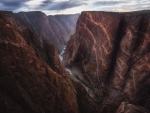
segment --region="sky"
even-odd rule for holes
[[[150,0],[0,0],[0,10],[4,10],[16,12],[20,12],[37,11],[41,11],[47,14],[47,15],[66,14],[72,14],[81,13],[81,11],[106,11],[121,12],[125,12],[141,10],[149,10],[150,8]]]

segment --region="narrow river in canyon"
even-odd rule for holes
[[[68,73],[69,71],[69,73],[73,79],[74,80],[81,83],[82,86],[84,87],[88,94],[89,98],[90,98],[95,102],[99,104],[100,104],[102,100],[97,100],[95,97],[95,95],[99,95],[98,92],[99,94],[99,90],[94,88],[92,89],[91,89],[88,87],[83,83],[82,82],[81,80],[85,81],[84,80],[84,78],[82,74],[79,70],[80,69],[74,68],[72,68],[73,72],[72,73],[71,69],[67,68],[65,68]],[[59,53],[59,57],[62,63],[63,63],[63,55],[66,49],[66,45],[62,50],[60,54]],[[78,76],[80,79],[77,79]]]
[[[66,47],[66,45],[62,50],[60,54],[59,55],[60,60],[63,62],[63,55],[65,51]],[[69,68],[66,68],[66,71],[69,72],[70,76],[71,74],[73,78],[74,78],[73,74]]]

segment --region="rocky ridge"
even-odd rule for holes
[[[16,16],[22,24],[24,26],[31,29],[38,37],[41,43],[42,44],[48,41],[48,42],[52,42],[58,51],[59,53],[62,49],[67,43],[71,35],[75,33],[76,24],[79,14],[69,15],[60,15],[48,16],[42,12],[38,11],[34,11],[32,12],[20,12],[15,14]]]

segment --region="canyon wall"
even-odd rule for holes
[[[48,16],[42,12],[38,11],[34,11],[32,12],[22,12],[14,14],[16,15],[16,16],[20,21],[23,25],[24,26],[31,29],[38,37],[41,43],[42,44],[48,41],[48,42],[52,42],[58,51],[59,53],[62,49],[67,43],[71,35],[75,33],[76,24],[79,14],[69,15],[60,15]]]
[[[140,106],[150,110],[150,63],[150,11],[143,11],[127,13],[119,13],[86,11],[81,13],[78,20],[77,24],[76,33],[72,35],[67,45],[64,55],[63,54],[65,66],[71,69],[75,77],[81,81],[81,83],[93,91],[99,89],[99,97],[103,100],[100,108],[100,113],[107,113],[113,112],[113,109],[109,112],[110,108],[114,108],[114,110],[114,112],[123,101]]]
[[[90,12],[82,12],[78,20],[75,34],[71,36],[63,55],[64,64],[59,59],[58,53],[53,44],[46,39],[42,39],[43,45],[37,33],[36,28],[27,21],[27,26],[17,16],[11,12],[0,11],[0,80],[0,112],[5,113],[123,113],[150,113],[150,69],[150,40],[149,36],[150,32],[150,13],[147,11],[127,13]],[[37,23],[39,23],[39,27],[45,30],[41,25],[46,26],[45,22],[50,21],[46,19],[43,22],[39,19]],[[67,68],[71,70],[73,75],[71,75],[65,70],[64,63]],[[62,21],[59,16],[52,17],[50,16],[51,19]],[[39,11],[35,16],[39,17]],[[41,11],[40,14],[45,15]],[[44,18],[48,18],[47,16],[43,16]],[[67,23],[63,25],[69,26]],[[72,30],[68,29],[70,33]]]
[[[96,107],[94,103],[89,99],[86,91],[82,85],[78,82],[72,79],[68,72],[66,70],[59,58],[58,54],[55,48],[52,43],[48,42],[42,46],[40,42],[38,37],[29,29],[24,28],[20,23],[20,22],[15,16],[12,12],[8,12],[0,11],[0,71],[0,112],[3,113],[81,113],[96,113]]]

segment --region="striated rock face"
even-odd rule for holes
[[[113,105],[116,105],[115,111],[121,102],[124,101],[141,106],[149,110],[150,102],[150,42],[150,13],[142,11],[140,12],[124,13],[118,13],[96,12],[82,12],[78,20],[77,24],[76,33],[72,35],[67,45],[66,50],[64,54],[64,59],[65,65],[71,69],[75,73],[77,78],[84,84],[88,86],[91,90],[96,88],[100,90],[100,96],[103,100],[101,107],[101,111],[107,113],[108,109]],[[110,106],[107,110],[106,105]]]
[[[79,83],[71,79],[69,75],[65,70],[59,59],[58,54],[54,47],[51,43],[47,43],[44,47],[40,45],[38,39],[30,29],[26,29],[20,25],[18,20],[17,20],[12,12],[0,12],[0,53],[0,109],[1,113],[78,113],[84,111],[87,113],[96,112],[95,104],[89,99],[87,94],[83,86]],[[85,98],[81,98],[83,94]]]
[[[43,43],[49,41],[53,43],[58,51],[59,53],[64,46],[65,46],[69,39],[71,35],[75,33],[76,23],[77,20],[79,15],[78,14],[72,15],[62,15],[48,16],[43,13],[39,11],[36,11],[32,12],[23,12],[17,13],[15,14],[20,21],[24,26],[29,28],[33,30],[40,39],[40,42]]]
[[[116,113],[149,113],[150,111],[147,110],[139,106],[137,106],[130,104],[126,102],[122,102],[122,103],[118,109]]]

